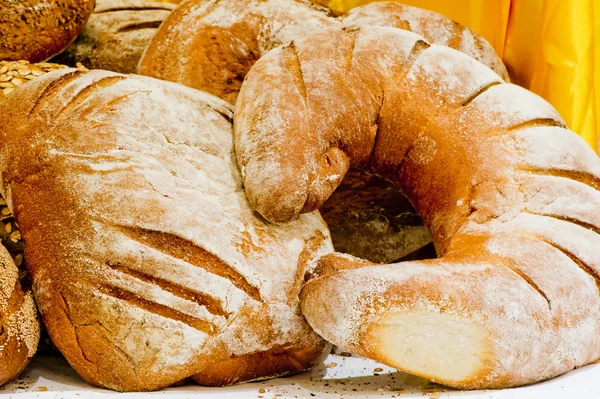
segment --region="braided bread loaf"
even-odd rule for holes
[[[231,107],[217,98],[179,85],[138,76],[127,76],[109,72],[66,69],[47,74],[20,87],[0,102],[3,120],[0,130],[1,191],[11,206],[24,238],[26,264],[33,281],[34,293],[50,337],[76,371],[90,383],[118,390],[150,390],[168,386],[190,376],[203,385],[222,385],[286,374],[313,367],[328,350],[328,345],[310,329],[299,310],[299,291],[312,258],[332,250],[326,226],[317,213],[307,215],[287,226],[268,225],[247,203],[233,152]]]
[[[36,351],[39,339],[40,327],[37,316],[37,311],[30,292],[24,292],[19,281],[19,274],[12,258],[6,249],[0,244],[0,387],[15,377],[25,368]]]
[[[431,231],[439,259],[377,266],[341,253],[323,257],[313,279],[303,287],[301,298],[303,312],[313,329],[334,344],[417,375],[458,388],[502,388],[544,380],[597,360],[600,356],[600,160],[577,135],[567,130],[560,116],[545,100],[517,86],[504,83],[492,70],[455,50],[429,44],[417,35],[397,29],[369,27],[354,31],[330,29],[313,33],[268,53],[250,70],[236,104],[234,129],[237,155],[250,203],[270,221],[284,222],[320,207],[340,182],[349,167],[363,168],[395,182],[407,195]]]
[[[141,74],[181,83],[213,94],[231,103],[235,103],[242,82],[251,66],[266,52],[303,34],[323,27],[342,27],[351,29],[365,25],[386,25],[414,31],[423,35],[431,42],[456,48],[485,63],[507,80],[508,76],[504,66],[490,45],[474,32],[436,13],[391,2],[373,3],[353,10],[346,16],[336,19],[329,10],[306,1],[284,0],[187,0],[167,18],[152,40],[140,62],[139,70]],[[354,170],[321,211],[331,231],[332,239],[336,248],[376,262],[388,262],[395,261],[430,242],[431,236],[410,204],[396,188],[382,180]],[[363,187],[363,194],[360,199],[351,195],[356,185]]]

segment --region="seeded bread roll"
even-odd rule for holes
[[[38,62],[46,60],[64,50],[79,35],[86,23],[95,5],[95,0],[0,0],[0,60],[27,60],[31,62]]]
[[[0,244],[0,386],[10,381],[23,371],[36,351],[39,339],[40,327],[37,317],[37,311],[31,293],[23,291],[20,284],[18,271],[10,255],[4,247]]]
[[[422,37],[400,29],[368,27],[353,32],[331,29],[315,32],[266,54],[253,66],[243,85],[235,108],[235,150],[249,200],[266,219],[282,223],[319,207],[336,188],[350,166],[387,177],[402,189],[431,231],[439,259],[378,265],[341,253],[324,256],[314,274],[318,277],[305,284],[301,296],[303,314],[317,332],[335,345],[442,384],[463,389],[505,388],[545,380],[600,359],[600,159],[580,137],[568,130],[560,116],[546,101],[525,89],[504,82],[490,69],[454,49],[428,44]]]
[[[165,387],[189,377],[205,385],[223,385],[293,373],[316,365],[330,346],[313,332],[300,313],[298,293],[315,256],[332,251],[328,230],[318,213],[307,215],[286,226],[269,225],[247,204],[233,152],[232,107],[213,96],[175,84],[134,75],[127,76],[110,72],[66,69],[49,73],[21,87],[0,101],[3,123],[0,127],[1,191],[13,211],[24,239],[26,265],[33,281],[34,293],[50,337],[76,371],[91,384],[123,391],[145,391]]]
[[[175,7],[175,5],[163,2],[144,0],[97,0],[97,5],[82,33],[73,44],[62,53],[53,59],[54,62],[75,66],[78,62],[91,69],[103,69],[123,73],[135,73],[142,53],[162,22]]]

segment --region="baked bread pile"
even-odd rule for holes
[[[23,237],[24,250],[0,251],[0,385],[17,375],[33,355],[39,338],[39,325],[29,283],[49,336],[75,370],[91,384],[121,391],[149,391],[191,380],[206,386],[219,386],[291,374],[318,365],[334,344],[409,372],[457,388],[502,388],[544,380],[600,358],[600,160],[544,100],[509,83],[506,69],[489,44],[473,32],[437,14],[394,3],[374,3],[340,16],[305,0],[185,0],[178,6],[151,0],[100,0],[91,16],[93,2],[35,1],[40,22],[31,30],[12,25],[28,45],[0,53],[0,191],[7,204],[5,234]],[[393,263],[432,240],[440,258]],[[63,36],[55,34],[47,12],[69,21]],[[26,21],[28,13],[13,7],[7,15]],[[30,64],[51,57],[76,69],[50,63]],[[35,52],[49,35],[58,43]]]

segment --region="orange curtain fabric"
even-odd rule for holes
[[[439,12],[471,28],[483,36],[491,43],[507,65],[513,81],[540,95],[552,103],[563,117],[570,128],[586,140],[594,150],[598,151],[600,126],[600,1],[592,0],[401,0],[404,4],[420,7]],[[344,12],[354,7],[368,3],[373,0],[320,0],[326,5],[338,12]]]

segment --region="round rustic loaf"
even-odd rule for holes
[[[140,59],[144,50],[162,22],[176,6],[165,2],[146,0],[97,0],[97,5],[88,22],[79,37],[63,52],[54,58],[53,62],[74,66],[79,63],[91,69],[103,69],[123,73],[135,73]]]
[[[600,359],[600,160],[581,138],[569,130],[550,104],[523,88],[503,82],[496,73],[466,55],[446,47],[431,45],[413,33],[393,28],[367,27],[353,31],[330,29],[314,32],[266,54],[251,69],[237,99],[234,126],[236,152],[249,201],[266,219],[282,223],[320,207],[339,184],[349,167],[361,168],[389,179],[402,189],[430,229],[439,259],[378,265],[342,253],[324,256],[300,295],[303,313],[316,332],[337,346],[448,386],[467,389],[502,388],[542,381]]]
[[[169,16],[153,38],[141,61],[139,70],[142,74],[176,82],[211,93],[233,104],[243,80],[250,67],[267,51],[288,42],[302,34],[324,27],[343,27],[350,30],[365,25],[386,25],[414,31],[425,36],[431,42],[456,48],[490,66],[504,79],[509,79],[506,69],[490,45],[471,30],[436,13],[389,2],[375,3],[354,9],[346,16],[335,18],[330,10],[306,1],[284,0],[238,0],[222,1],[188,0]],[[356,171],[357,179],[343,181],[339,189],[321,209],[321,213],[330,227],[333,241],[339,251],[363,257],[375,262],[388,262],[395,261],[430,242],[430,234],[408,201],[394,186]],[[362,197],[347,195],[357,183],[362,186]],[[399,199],[398,203],[389,201],[391,197]],[[377,206],[367,203],[369,197]]]
[[[38,62],[46,60],[64,50],[79,35],[86,23],[88,18],[95,6],[95,0],[21,0],[17,1],[5,0],[0,0],[0,60],[27,60],[31,62]]]
[[[144,391],[168,386],[189,377],[204,385],[224,385],[293,373],[316,365],[331,348],[308,325],[299,310],[299,291],[317,256],[332,250],[327,228],[318,213],[306,215],[286,226],[270,225],[251,208],[246,199],[233,152],[232,109],[228,104],[207,94],[172,83],[139,76],[100,71],[62,70],[52,72],[18,88],[0,101],[3,123],[0,127],[0,168],[3,177],[0,189],[14,213],[24,239],[26,264],[33,282],[33,290],[50,337],[76,371],[90,383],[122,391]],[[61,207],[56,207],[55,198],[61,198]]]
[[[27,365],[36,352],[39,339],[40,327],[37,316],[37,312],[33,298],[30,292],[24,292],[20,284],[18,271],[10,255],[4,247],[0,244],[0,386],[15,378]]]

